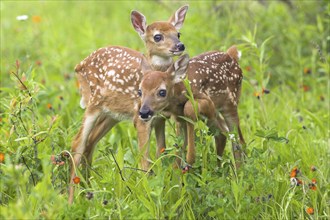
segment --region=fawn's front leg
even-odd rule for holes
[[[202,115],[208,118],[208,125],[211,127],[219,128],[220,130],[220,127],[217,120],[215,107],[213,103],[209,98],[208,96],[204,96],[202,97],[195,100],[195,101],[198,107],[197,112],[195,112],[193,105],[190,101],[187,102],[184,107],[184,115],[194,121],[197,121],[197,115]],[[194,124],[187,122],[187,144],[188,146],[186,160],[187,158],[187,163],[191,165],[195,162],[196,151],[195,150],[195,141]]]
[[[156,139],[157,149],[157,154],[156,152],[157,158],[161,155],[161,150],[164,148],[166,148],[165,137],[165,119],[160,117],[156,118],[155,118],[153,122],[153,126],[155,130]]]
[[[146,172],[149,168],[149,163],[148,159],[149,155],[149,147],[150,143],[149,142],[151,131],[151,122],[144,122],[137,117],[134,117],[134,125],[137,131],[139,149],[142,155],[141,164],[141,169],[145,170]]]

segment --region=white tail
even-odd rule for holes
[[[143,77],[140,86],[140,90],[141,100],[139,112],[137,113],[142,121],[152,121],[153,116],[159,113],[172,114],[176,117],[179,122],[185,124],[185,123],[176,116],[184,116],[196,121],[196,116],[193,105],[186,97],[186,89],[183,84],[182,79],[186,74],[191,84],[191,86],[195,100],[198,104],[198,113],[207,117],[209,126],[218,129],[223,132],[238,130],[239,137],[241,144],[245,144],[240,128],[237,110],[241,87],[242,79],[242,72],[237,62],[239,53],[233,45],[226,53],[217,51],[204,53],[191,59],[188,67],[187,56],[183,56],[165,72],[153,71],[147,72]],[[186,122],[186,127],[181,125],[187,138],[185,145],[188,145],[187,156],[186,160],[188,164],[193,164],[195,160],[194,125]],[[216,143],[217,153],[220,157],[223,153],[226,142],[226,137],[222,132],[215,137]],[[233,148],[236,160],[241,158],[241,151],[237,151],[239,148],[235,140],[233,142]],[[219,113],[221,113],[224,119],[220,117]]]
[[[138,87],[142,77],[141,66],[141,62],[144,58],[142,54],[128,48],[117,46],[112,46],[99,49],[91,54],[77,65],[75,69],[78,78],[82,98],[80,102],[81,107],[86,108],[82,125],[72,144],[72,151],[74,159],[71,171],[69,193],[69,203],[73,202],[74,193],[73,180],[76,175],[76,170],[82,159],[86,165],[90,166],[92,162],[92,157],[95,146],[100,139],[118,122],[125,119],[132,119],[134,115],[134,109],[138,101]],[[184,21],[188,6],[183,6],[176,11],[169,21],[157,22],[147,25],[145,16],[136,11],[132,11],[131,16],[132,25],[144,41],[147,49],[146,59],[154,70],[166,70],[173,62],[172,56],[181,55],[185,48],[179,39],[180,35],[179,30]],[[165,146],[165,138],[164,129],[165,123],[164,119],[158,119],[156,129],[157,137],[157,145],[160,149]],[[139,138],[139,145],[141,149],[144,146],[149,137]],[[149,127],[141,128],[138,129],[141,134],[149,134]],[[148,164],[146,160],[147,150],[145,151],[145,157],[142,161],[142,168],[147,168]]]

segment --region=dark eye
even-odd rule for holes
[[[142,96],[142,92],[139,88],[138,92],[138,96],[141,97]]]
[[[160,34],[156,34],[154,37],[154,41],[157,42],[161,41],[163,38],[164,37]]]
[[[178,33],[178,39],[180,39],[181,35],[181,33]]]
[[[158,93],[160,97],[166,97],[166,90],[162,89],[158,91],[160,92]]]

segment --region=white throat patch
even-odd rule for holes
[[[165,66],[167,67],[170,66],[173,62],[173,61],[171,57],[168,57],[166,58],[155,55],[154,54],[151,58],[151,62],[152,66],[163,66],[161,67]]]

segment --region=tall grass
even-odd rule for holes
[[[69,160],[65,151],[70,149],[71,142],[80,125],[83,113],[79,106],[79,95],[73,70],[75,65],[97,48],[109,45],[122,45],[145,52],[143,43],[130,25],[130,13],[134,8],[146,15],[148,21],[165,20],[184,3],[168,1],[89,1],[1,1],[1,39],[0,174],[0,217],[8,219],[55,218],[172,219],[329,219],[329,83],[329,27],[330,5],[324,1],[191,1],[181,37],[190,56],[214,49],[225,50],[234,43],[243,53],[240,63],[244,76],[239,112],[243,134],[248,143],[246,147],[247,157],[245,166],[237,172],[233,166],[233,158],[228,145],[219,167],[212,138],[203,122],[196,122],[196,138],[197,160],[192,170],[187,173],[171,168],[179,146],[183,144],[182,137],[176,137],[173,121],[167,123],[167,148],[160,158],[155,158],[155,148],[151,147],[154,175],[149,175],[137,169],[141,155],[137,149],[136,134],[131,122],[121,122],[98,144],[88,185],[81,169],[81,184],[77,185],[75,204],[67,206],[67,195]],[[28,20],[16,20],[19,15],[28,15]],[[155,146],[155,140],[151,139],[151,146]]]

